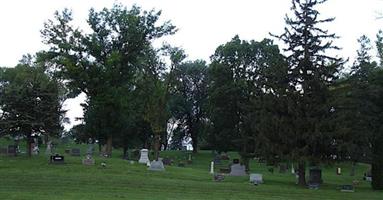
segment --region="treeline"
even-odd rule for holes
[[[185,138],[191,138],[194,153],[201,147],[222,151],[237,150],[249,170],[249,160],[256,157],[275,163],[287,161],[298,163],[299,185],[306,185],[305,172],[306,165],[315,166],[322,162],[344,161],[372,163],[373,189],[383,189],[383,149],[378,146],[383,144],[383,100],[383,32],[378,33],[375,45],[378,51],[378,63],[369,53],[373,45],[365,35],[359,39],[360,47],[357,58],[349,71],[343,69],[346,62],[339,58],[330,56],[327,50],[339,48],[332,43],[338,36],[320,28],[323,23],[329,23],[335,19],[320,19],[316,6],[326,0],[292,0],[292,14],[285,17],[286,25],[283,34],[270,36],[284,42],[286,46],[283,55],[270,38],[259,41],[245,41],[236,36],[231,41],[219,46],[211,57],[211,64],[201,60],[188,61],[186,54],[182,49],[165,45],[160,48],[153,47],[153,41],[176,32],[176,27],[169,22],[159,23],[160,11],[142,11],[137,5],[129,9],[120,5],[98,11],[91,9],[87,21],[91,31],[85,32],[71,25],[72,15],[69,9],[56,13],[54,18],[45,23],[42,32],[43,42],[49,46],[49,50],[38,52],[34,58],[26,56],[16,68],[0,68],[0,106],[1,112],[0,135],[22,135],[30,139],[36,134],[47,137],[59,136],[65,112],[60,107],[64,100],[85,93],[87,98],[83,105],[84,113],[83,123],[73,128],[69,133],[79,141],[85,142],[89,138],[97,139],[101,145],[105,145],[107,154],[111,154],[112,147],[123,148],[125,153],[129,148],[152,148],[158,155],[159,148],[180,148]]]

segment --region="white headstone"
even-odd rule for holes
[[[140,152],[140,158],[138,162],[143,164],[147,164],[145,163],[150,162],[148,156],[148,149],[142,149]]]
[[[250,182],[255,184],[259,184],[263,183],[263,178],[262,174],[250,174]]]
[[[210,174],[214,174],[214,161],[212,161],[210,167]]]
[[[291,174],[295,174],[294,164],[293,166],[292,164],[291,170]]]

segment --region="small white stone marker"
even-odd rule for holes
[[[212,161],[210,167],[210,174],[214,174],[214,161]]]

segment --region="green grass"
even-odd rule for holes
[[[41,200],[64,199],[198,199],[290,199],[298,200],[315,199],[377,199],[383,200],[383,192],[377,192],[372,190],[369,183],[363,181],[362,176],[369,166],[361,164],[357,166],[357,175],[353,177],[348,175],[351,166],[346,163],[329,167],[323,167],[323,175],[324,183],[319,190],[311,190],[295,186],[295,177],[289,173],[281,174],[276,170],[273,174],[267,171],[268,167],[255,161],[251,162],[251,171],[263,174],[265,183],[258,186],[251,185],[247,177],[226,177],[223,182],[214,182],[209,172],[209,164],[212,156],[210,151],[202,151],[194,156],[193,164],[188,165],[184,168],[173,166],[167,166],[165,172],[156,172],[148,171],[146,166],[136,163],[131,165],[128,161],[120,159],[121,151],[115,150],[112,158],[105,159],[96,156],[96,166],[82,166],[81,161],[82,157],[73,157],[65,154],[66,165],[49,165],[43,150],[40,155],[29,158],[24,155],[14,157],[0,156],[0,199],[37,199]],[[344,193],[339,191],[339,184],[351,184],[356,178],[361,183],[356,187],[354,193]],[[186,155],[182,152],[169,151],[160,153],[162,157],[168,156],[174,159],[182,160]],[[341,166],[343,175],[339,176],[335,174],[335,166]],[[107,161],[107,168],[100,167],[101,161]],[[59,152],[63,153],[65,148],[72,147],[63,145]],[[86,151],[86,145],[81,145],[82,153]],[[231,158],[237,157],[235,153],[231,153]],[[4,142],[0,143],[4,146]]]

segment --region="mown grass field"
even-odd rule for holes
[[[202,151],[194,156],[193,163],[185,167],[167,166],[165,172],[156,172],[148,171],[146,166],[137,163],[131,164],[125,160],[121,159],[121,152],[115,149],[112,158],[102,158],[95,155],[96,165],[92,166],[83,166],[81,162],[82,157],[73,157],[65,154],[66,165],[54,165],[48,164],[48,159],[44,154],[44,148],[40,154],[29,159],[25,154],[17,157],[0,156],[0,199],[23,199],[27,200],[34,199],[42,200],[67,199],[192,199],[277,199],[305,200],[310,199],[359,199],[383,200],[383,192],[377,192],[372,190],[369,183],[362,180],[363,173],[367,170],[368,165],[358,164],[356,176],[349,176],[351,165],[344,163],[331,166],[322,166],[324,183],[317,191],[295,186],[295,176],[290,173],[280,173],[275,168],[274,173],[268,172],[268,168],[265,164],[252,161],[251,166],[251,172],[263,173],[265,184],[257,186],[250,184],[248,177],[226,177],[223,182],[214,182],[209,172],[209,164],[212,158],[211,151]],[[360,180],[353,193],[340,192],[339,186],[343,184],[351,184],[353,180]],[[185,152],[168,151],[160,153],[162,157],[170,157],[177,160],[182,160],[185,156]],[[342,175],[336,175],[335,170],[338,166],[342,167]],[[64,149],[73,147],[63,145],[57,150],[64,154]],[[103,160],[108,164],[104,169],[100,164]],[[82,153],[86,152],[86,145],[81,145]],[[235,158],[236,154],[232,153],[230,158]]]

